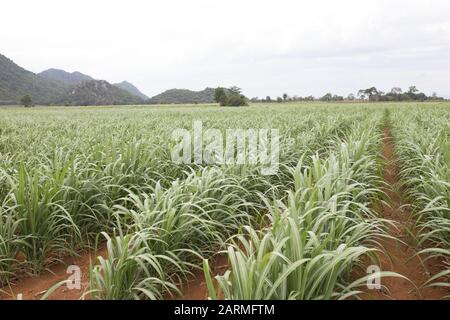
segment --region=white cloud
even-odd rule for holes
[[[345,94],[371,84],[383,88],[415,84],[426,92],[450,93],[446,84],[450,75],[450,2],[445,0],[421,1],[402,0],[284,1],[213,1],[202,0],[106,1],[7,0],[2,3],[2,18],[0,22],[0,51],[24,67],[36,72],[52,67],[73,71],[77,70],[113,82],[126,79],[134,83],[149,95],[174,87],[201,89],[207,86],[239,84],[249,96],[281,95],[284,91],[293,94],[322,94],[329,91]]]

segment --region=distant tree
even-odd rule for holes
[[[432,96],[430,98],[431,100],[436,101],[441,101],[445,99],[443,97],[439,97],[436,92],[433,92]]]
[[[332,93],[328,93],[319,99],[322,101],[343,101],[344,99],[344,97],[339,95],[334,94],[334,96]]]
[[[409,96],[409,100],[419,100],[421,101],[426,100],[426,96],[422,93],[420,93],[418,94],[419,91],[416,86],[410,86],[408,90],[407,95]]]
[[[365,90],[366,95],[370,98],[368,99],[370,99],[375,96],[379,94],[378,90],[374,87],[372,87]]]
[[[365,100],[366,99],[366,95],[362,92],[360,91],[362,90],[358,91],[358,95],[361,100]]]
[[[419,91],[416,86],[410,86],[408,92],[408,93],[413,94],[418,93],[416,92],[420,92]]]
[[[228,105],[231,106],[248,106],[247,98],[242,94],[242,89],[236,86],[233,86],[228,89],[229,92],[228,97]]]
[[[369,87],[371,88],[363,89],[359,90],[358,92],[358,96],[363,96],[363,94],[365,99],[366,95],[368,97],[370,101],[376,100],[375,97],[378,97],[379,93],[377,89],[374,87]]]
[[[357,96],[360,97],[361,100],[365,100],[366,97],[364,89],[360,89],[359,91],[358,89]]]
[[[278,97],[274,100],[279,103],[289,101],[345,101],[343,100],[352,101],[359,99],[364,100],[368,99],[373,102],[390,101],[424,101],[428,100],[441,101],[446,99],[438,97],[436,93],[429,97],[418,90],[416,86],[411,86],[407,91],[403,92],[402,88],[398,87],[394,87],[386,93],[374,87],[359,90],[357,94],[349,93],[346,97],[335,94],[328,93],[321,97],[316,99],[314,96],[310,95],[302,98],[302,97],[295,95],[289,97],[287,93],[283,94],[282,97]],[[265,99],[260,100],[269,102],[273,101],[268,95]]]
[[[248,104],[245,97],[242,95],[232,94],[228,97],[226,106],[247,106]]]
[[[428,98],[424,93],[417,93],[419,94],[415,94],[415,100],[421,101],[425,101],[429,99]]]
[[[333,99],[333,95],[330,93],[328,93],[326,94],[319,99],[322,101],[332,101]]]
[[[215,89],[214,93],[214,97],[215,101],[221,105],[221,106],[226,105],[227,101],[227,95],[225,89],[221,87],[219,87]]]
[[[25,106],[23,107],[31,107],[33,105],[31,97],[28,95],[26,95],[21,98],[21,104]]]
[[[391,89],[391,93],[394,94],[402,94],[403,91],[402,90],[400,87],[394,87]]]
[[[246,106],[248,105],[247,98],[241,93],[241,89],[238,87],[234,86],[227,89],[226,89],[219,87],[215,89],[214,94],[215,100],[222,106]]]
[[[402,89],[398,87],[394,87],[387,93],[378,90],[374,87],[366,89],[362,89],[358,91],[358,95],[363,99],[366,97],[369,97],[370,101],[425,101],[430,99],[434,99],[433,97],[429,97],[423,93],[418,90],[416,86],[410,86],[407,92],[403,93]]]
[[[230,94],[234,94],[238,95],[242,94],[242,89],[236,86],[233,86],[228,89],[228,90]]]

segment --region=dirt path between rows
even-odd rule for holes
[[[382,189],[388,196],[387,204],[380,204],[378,211],[381,217],[394,221],[398,227],[389,226],[388,233],[405,243],[391,239],[385,239],[381,241],[383,247],[386,254],[379,254],[381,271],[394,271],[407,277],[412,282],[399,278],[383,278],[380,283],[388,289],[386,290],[367,290],[360,298],[367,299],[421,300],[440,299],[449,294],[445,288],[430,287],[422,289],[422,285],[430,278],[430,274],[436,274],[439,270],[439,261],[428,261],[424,264],[420,258],[415,256],[414,243],[414,233],[413,222],[410,209],[403,195],[399,182],[399,169],[395,153],[395,147],[391,133],[387,126],[383,131],[384,137],[382,154],[386,162],[383,174],[387,185]]]
[[[70,289],[64,284],[54,291],[48,298],[48,300],[77,300],[81,298],[86,290],[89,286],[89,274],[90,262],[95,263],[98,256],[106,257],[107,249],[104,245],[98,251],[89,253],[89,252],[82,253],[77,257],[69,257],[64,259],[64,263],[58,263],[48,268],[51,271],[45,271],[38,276],[29,276],[14,280],[7,286],[0,288],[0,300],[11,300],[15,299],[32,300],[39,300],[51,288],[56,284],[69,278],[74,273],[68,273],[68,266],[79,266],[81,273],[81,285],[80,289]]]
[[[175,300],[208,300],[208,291],[205,278],[203,271],[199,271],[195,271],[193,275],[189,280],[183,287],[182,289],[183,295],[175,297]],[[214,259],[210,263],[212,267],[212,273],[214,276],[219,275],[223,275],[229,266],[228,259],[226,255],[219,255]],[[213,279],[215,287],[217,285],[214,278]],[[219,298],[221,298],[221,294],[219,292]]]
[[[84,298],[83,295],[89,288],[89,275],[90,261],[95,264],[97,256],[107,257],[106,245],[100,249],[94,253],[84,252],[78,257],[70,257],[65,259],[63,263],[59,263],[49,267],[50,271],[46,271],[38,276],[27,276],[11,281],[10,285],[0,288],[0,300],[13,300],[17,299],[30,300],[38,300],[42,298],[48,290],[56,284],[62,281],[67,280],[70,275],[67,271],[68,266],[73,265],[80,267],[81,273],[81,289],[70,289],[65,285],[61,286],[48,296],[48,300],[70,300],[89,299],[87,294]],[[206,300],[208,297],[208,292],[203,271],[199,270],[195,270],[186,283],[181,287],[183,295],[172,297],[167,295],[166,299],[185,300]],[[219,255],[214,259],[212,259],[211,264],[213,275],[223,274],[228,266],[228,261],[226,255]]]

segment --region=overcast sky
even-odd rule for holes
[[[278,96],[285,92],[291,95],[322,95],[328,91],[345,95],[373,85],[385,91],[394,86],[406,87],[413,84],[426,93],[436,92],[450,96],[450,0],[317,0],[311,1],[219,0],[155,0],[149,1],[79,0],[75,1],[39,0],[6,0],[1,2],[0,35],[0,52],[28,70],[39,72],[48,68],[59,68],[68,71],[79,71],[110,82],[130,81],[150,96],[170,88],[185,88],[199,90],[207,87],[239,85],[249,97]]]

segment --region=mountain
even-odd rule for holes
[[[113,85],[103,80],[91,80],[89,81],[84,81],[72,87],[62,96],[57,100],[56,104],[69,105],[117,105],[138,104],[143,103],[143,100],[133,95],[128,92]]]
[[[64,83],[68,85],[75,85],[85,81],[91,81],[95,79],[88,75],[81,73],[77,71],[70,73],[63,70],[51,68],[40,73],[38,75],[44,78],[55,81],[59,81]],[[143,100],[150,99],[141,92],[132,84],[126,81],[122,81],[124,82],[118,83],[113,85],[128,92],[133,95],[138,97]]]
[[[133,95],[145,100],[149,99],[146,95],[142,93],[139,89],[132,84],[126,81],[122,81],[124,82],[113,84],[113,85],[122,89],[125,90]]]
[[[54,99],[62,94],[67,90],[68,86],[61,82],[47,79],[33,73],[22,68],[6,57],[0,54],[0,104],[18,104],[21,98],[25,95],[30,95],[34,103],[41,104],[50,104]]]
[[[172,104],[195,103],[214,103],[214,88],[207,88],[201,91],[193,91],[185,89],[171,89],[166,91],[151,98],[148,102],[152,104]]]
[[[94,80],[93,78],[89,76],[76,71],[71,73],[64,71],[65,70],[55,69],[51,68],[40,73],[38,75],[42,77],[50,80],[59,81],[69,85],[78,84],[84,81],[87,81]]]
[[[138,104],[143,103],[143,99],[107,82],[103,80],[95,80],[91,77],[78,72],[69,73],[63,70],[51,69],[45,71],[38,74],[33,73],[22,68],[6,57],[0,54],[0,104],[20,104],[21,98],[25,95],[30,95],[34,104],[47,105],[54,105],[58,104],[69,105],[97,105]]]

